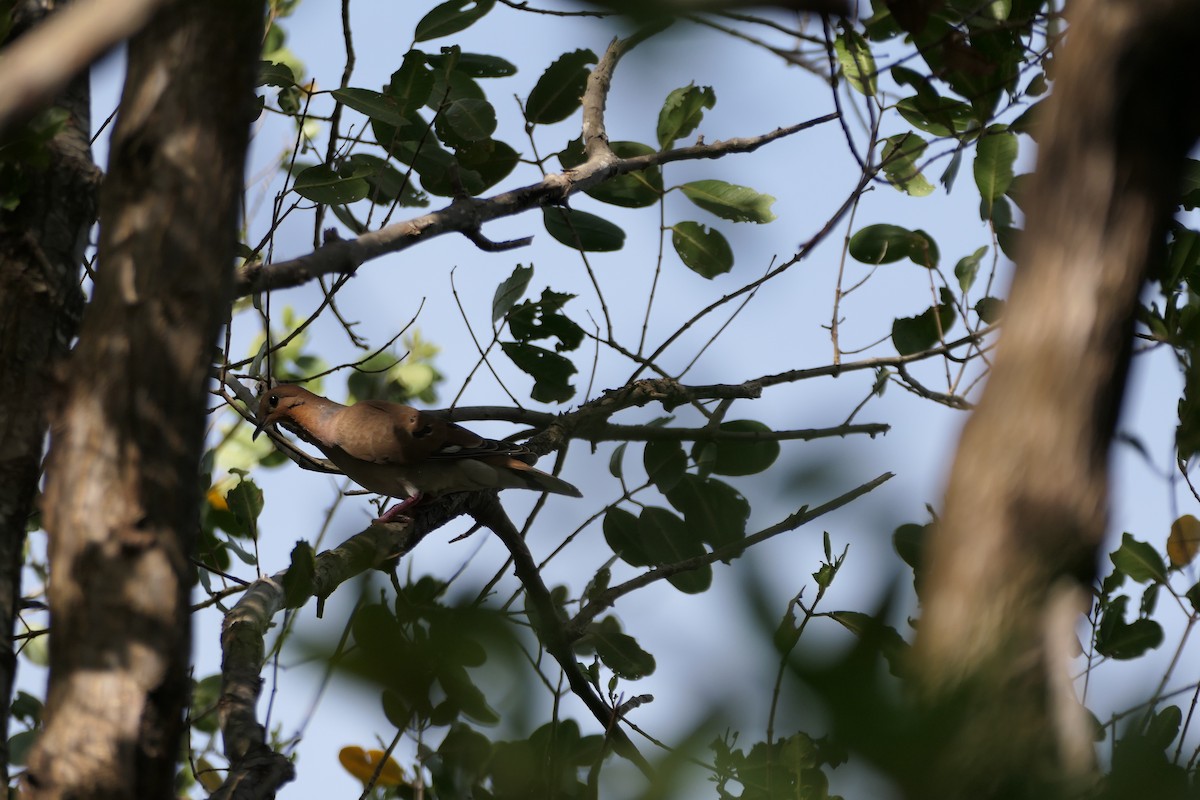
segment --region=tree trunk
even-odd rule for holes
[[[1019,264],[989,383],[963,434],[947,493],[945,512],[933,536],[918,646],[918,670],[931,704],[944,714],[946,749],[931,767],[929,791],[942,798],[1043,795],[1092,770],[1092,744],[1065,673],[1067,644],[1092,579],[1105,528],[1108,455],[1126,380],[1137,300],[1149,266],[1161,255],[1166,228],[1177,202],[1183,159],[1200,131],[1195,42],[1200,40],[1200,7],[1190,0],[1078,0],[1068,6],[1071,24],[1059,61],[1053,93],[1038,124],[1040,148]]]
[[[68,114],[64,127],[45,145],[48,166],[40,170],[29,165],[6,164],[7,193],[24,183],[16,208],[0,213],[0,384],[5,388],[0,394],[0,776],[7,786],[9,705],[17,664],[12,638],[20,594],[26,528],[39,482],[48,411],[60,387],[55,374],[76,334],[83,301],[78,281],[89,227],[95,219],[97,176],[90,149],[90,93],[86,77],[75,80],[53,105]],[[14,8],[14,26],[10,42],[46,15],[43,3],[29,1]]]
[[[191,552],[200,498],[197,474],[203,443],[209,365],[216,336],[228,313],[248,129],[255,113],[252,86],[261,40],[263,5],[229,0],[170,4],[128,45],[128,73],[101,202],[102,227],[95,289],[69,371],[66,404],[54,421],[45,500],[45,526],[50,535],[51,672],[45,728],[32,753],[26,780],[32,796],[42,798],[171,798],[189,691]]]

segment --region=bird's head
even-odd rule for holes
[[[315,395],[299,386],[283,384],[265,390],[261,396],[258,413],[258,423],[251,439],[256,439],[263,430],[270,425],[280,422],[296,422],[296,409],[310,402]]]

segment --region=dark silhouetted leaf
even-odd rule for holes
[[[544,207],[543,211],[544,225],[554,239],[569,247],[589,252],[611,252],[622,249],[625,239],[625,233],[621,228],[601,217],[585,212],[559,207]]]
[[[722,234],[715,229],[709,229],[699,223],[688,221],[683,221],[672,226],[672,243],[682,262],[690,269],[703,277],[710,279],[716,276],[730,271],[734,261],[734,254],[728,242]]]
[[[511,275],[498,286],[494,294],[492,306],[492,321],[497,322],[509,312],[524,293],[533,275],[533,266],[526,267],[518,264]]]
[[[687,468],[687,457],[681,444],[675,441],[652,441],[645,444],[643,463],[649,478],[662,493],[666,494],[679,482]]]
[[[526,103],[526,115],[529,122],[536,124],[549,124],[564,120],[578,109],[589,73],[587,65],[597,63],[597,56],[590,50],[582,49],[562,55],[549,66],[536,83]]]
[[[431,9],[417,24],[414,33],[414,40],[420,42],[449,35],[465,29],[473,24],[489,12],[494,5],[494,0],[449,0]]]
[[[558,354],[530,344],[521,342],[501,342],[501,347],[517,367],[533,377],[536,380],[530,397],[541,402],[550,402],[561,403],[570,400],[575,395],[575,388],[570,382],[570,378],[577,372],[574,364],[568,359]]]

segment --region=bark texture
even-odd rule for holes
[[[1137,300],[1150,264],[1160,255],[1167,225],[1176,204],[1183,160],[1200,129],[1195,41],[1200,40],[1200,7],[1190,0],[1077,0],[1068,6],[1070,28],[1058,61],[1054,91],[1039,122],[1039,152],[1022,251],[989,383],[963,434],[948,489],[945,512],[931,543],[928,580],[918,644],[919,673],[931,702],[940,712],[942,749],[924,790],[940,797],[1043,796],[1091,770],[1091,741],[1069,709],[1077,707],[1064,676],[1064,643],[1083,604],[1080,587],[1090,585],[1105,528],[1109,451],[1126,381]]]
[[[0,731],[0,776],[7,786],[9,702],[17,666],[12,636],[20,596],[26,525],[37,493],[48,414],[61,385],[55,374],[77,332],[83,301],[78,281],[88,229],[95,218],[98,175],[89,147],[89,88],[86,78],[76,79],[51,105],[68,113],[65,125],[46,145],[47,164],[40,169],[28,163],[19,168],[26,184],[15,209],[0,212],[0,387],[0,503]],[[43,2],[28,0],[15,7],[11,42],[49,12]]]
[[[189,690],[191,550],[201,496],[196,476],[203,445],[208,369],[216,335],[228,312],[248,130],[255,113],[252,85],[261,39],[263,5],[232,0],[171,3],[129,45],[126,83],[101,202],[102,227],[95,289],[69,370],[66,402],[54,421],[45,500],[45,526],[50,535],[51,672],[45,728],[30,758],[26,789],[36,798],[171,798]]]

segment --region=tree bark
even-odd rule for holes
[[[1129,364],[1135,309],[1148,268],[1161,254],[1167,224],[1177,203],[1182,162],[1200,131],[1200,108],[1194,47],[1200,36],[1200,9],[1190,0],[1079,0],[1068,6],[1071,24],[1059,60],[1053,95],[1037,125],[1042,134],[1022,250],[989,383],[962,436],[947,493],[945,512],[933,536],[918,644],[918,673],[942,726],[944,750],[929,771],[928,797],[1041,796],[1092,770],[1092,744],[1071,690],[1063,655],[1091,581],[1105,528],[1109,447],[1117,420]]]
[[[48,166],[40,170],[30,164],[12,165],[7,175],[11,182],[17,170],[27,183],[14,210],[0,212],[0,384],[5,388],[0,394],[0,775],[7,786],[9,706],[17,664],[12,636],[20,597],[26,528],[38,487],[49,408],[60,387],[55,375],[77,331],[83,300],[78,281],[89,227],[95,218],[98,173],[90,152],[90,93],[86,77],[73,81],[51,106],[68,114],[64,127],[45,145]],[[11,43],[47,14],[44,4],[30,0],[15,7]]]
[[[171,798],[189,694],[191,552],[201,495],[196,477],[203,444],[208,371],[216,334],[228,314],[248,130],[255,113],[252,88],[261,40],[263,5],[229,0],[170,3],[129,44],[127,78],[101,202],[102,226],[95,288],[70,368],[65,406],[54,420],[45,499],[45,526],[50,535],[51,672],[45,727],[30,757],[26,788],[37,798]]]

